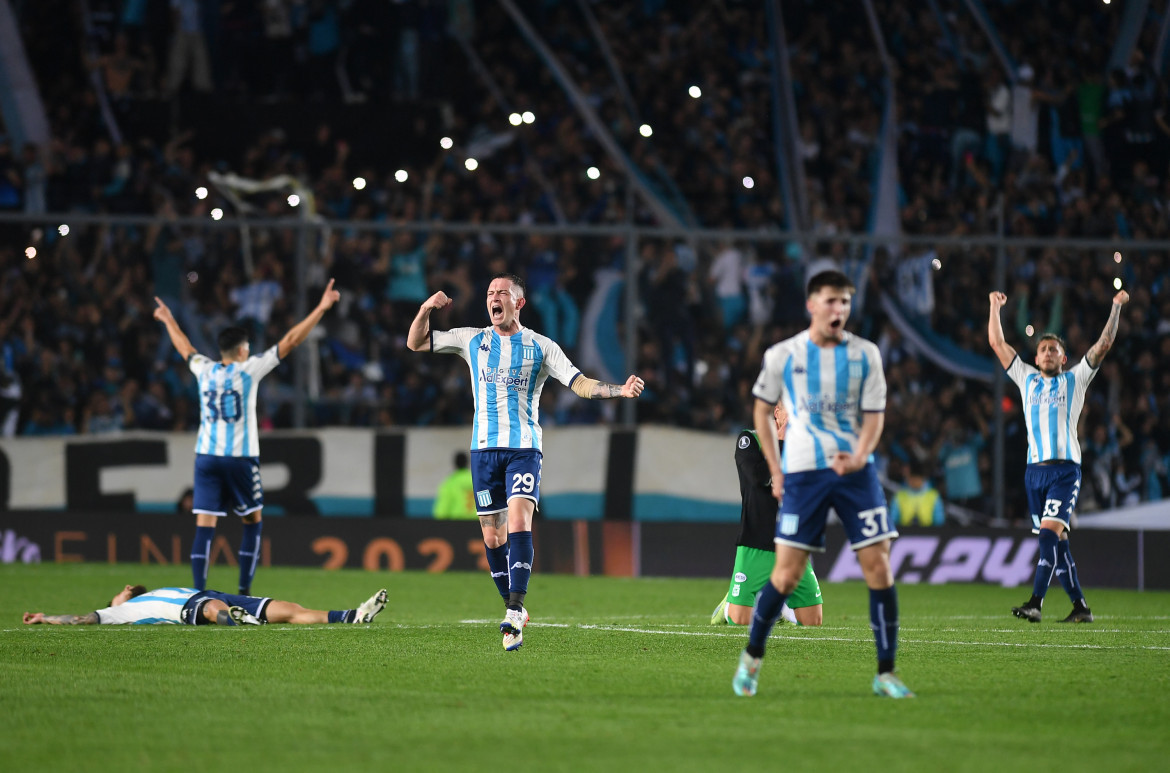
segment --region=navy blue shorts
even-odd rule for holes
[[[514,497],[524,497],[538,504],[542,459],[542,453],[535,449],[486,449],[471,451],[471,471],[478,515],[488,515],[506,510],[508,501]]]
[[[222,601],[230,607],[239,606],[263,622],[267,622],[266,613],[267,608],[272,599],[268,597],[258,597],[245,595],[229,594],[211,590],[206,590],[200,592],[187,601],[180,614],[183,624],[192,625],[201,625],[208,624],[202,614],[203,608],[209,600],[216,599]]]
[[[226,516],[229,508],[237,515],[242,516],[261,509],[263,505],[263,490],[261,481],[259,459],[255,457],[223,457],[204,454],[196,454],[193,495],[193,513]]]
[[[824,552],[826,526],[829,507],[836,511],[854,550],[897,537],[898,533],[888,517],[887,503],[873,464],[869,463],[859,471],[843,476],[830,469],[805,471],[785,475],[783,497],[776,525],[775,543],[814,552]]]
[[[1025,478],[1025,489],[1031,517],[1033,533],[1039,533],[1041,521],[1059,521],[1066,529],[1070,528],[1070,519],[1079,495],[1082,475],[1081,466],[1073,462],[1064,462],[1053,464],[1030,464],[1026,467]]]

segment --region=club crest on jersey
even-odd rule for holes
[[[522,358],[525,360],[537,360],[537,347],[534,345],[524,345],[522,348]]]
[[[848,363],[848,371],[850,379],[858,379],[862,377],[863,371],[863,363],[859,360],[850,360]]]
[[[739,438],[738,445],[740,449],[747,449],[750,444],[750,438],[746,435],[744,435]]]

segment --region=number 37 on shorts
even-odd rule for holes
[[[478,514],[483,515],[507,510],[507,502],[514,497],[523,497],[538,503],[542,460],[542,453],[534,449],[486,449],[471,451],[471,470]]]

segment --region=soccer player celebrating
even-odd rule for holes
[[[741,524],[731,582],[728,592],[712,614],[711,624],[745,625],[750,623],[755,597],[768,581],[775,562],[774,547],[777,501],[773,496],[771,474],[761,448],[759,436],[754,430],[742,430],[737,438],[735,456],[741,495]],[[781,618],[800,625],[819,626],[822,622],[822,601],[820,587],[810,562],[795,589],[781,608]],[[777,403],[773,416],[777,436],[782,442],[787,424],[787,416],[782,403]]]
[[[733,691],[739,696],[755,696],[766,642],[785,602],[804,576],[810,551],[824,552],[828,509],[833,507],[845,528],[869,588],[871,625],[877,650],[877,673],[871,686],[875,694],[898,699],[915,696],[894,673],[898,628],[898,601],[889,559],[889,543],[898,533],[889,520],[886,502],[871,458],[884,425],[886,386],[880,354],[875,344],[844,331],[855,289],[849,278],[837,271],[822,271],[809,280],[806,307],[812,319],[807,330],[767,349],[754,389],[754,424],[771,474],[773,495],[781,502],[775,529],[775,561],[770,578],[757,597],[747,646],[741,654],[733,682]],[[772,420],[773,406],[782,401],[789,418],[781,462],[777,461],[778,442]]]
[[[126,585],[104,608],[80,615],[47,615],[43,613],[23,613],[24,624],[78,625],[93,624],[259,625],[267,623],[311,624],[345,623],[360,624],[371,623],[387,604],[387,589],[381,589],[357,608],[345,610],[312,610],[293,602],[208,590],[170,587],[148,590],[143,585]]]
[[[1063,371],[1067,360],[1065,342],[1052,332],[1040,336],[1034,367],[1023,362],[1014,348],[1006,343],[999,313],[1008,299],[1003,292],[990,292],[989,341],[1000,362],[1021,392],[1029,445],[1025,484],[1033,531],[1039,535],[1039,554],[1032,595],[1023,605],[1011,608],[1014,616],[1040,623],[1043,601],[1054,571],[1072,601],[1074,609],[1060,622],[1092,622],[1093,618],[1080,586],[1069,543],[1070,518],[1075,507],[1081,484],[1081,451],[1077,434],[1077,426],[1089,384],[1096,374],[1100,363],[1115,341],[1122,306],[1130,299],[1124,289],[1114,296],[1109,317],[1098,340],[1072,370]]]
[[[164,324],[173,344],[198,379],[201,402],[201,423],[196,445],[193,506],[197,524],[191,559],[194,587],[199,590],[205,589],[211,544],[216,528],[217,518],[226,516],[229,506],[245,523],[239,553],[239,594],[248,595],[260,557],[263,497],[259,460],[259,436],[256,408],[259,381],[301,344],[323,316],[341,298],[331,278],[316,308],[261,356],[252,357],[245,329],[228,326],[217,335],[221,361],[216,362],[198,353],[178,325],[167,305],[157,297],[154,318]]]
[[[550,375],[586,399],[637,398],[644,389],[644,381],[633,374],[620,386],[584,377],[555,342],[520,325],[519,314],[526,304],[524,281],[512,274],[500,273],[491,279],[485,300],[491,325],[485,328],[458,328],[447,331],[431,331],[429,315],[453,302],[443,291],[436,292],[422,304],[408,331],[407,345],[410,350],[457,354],[469,364],[474,390],[475,415],[471,448],[471,466],[477,509],[491,575],[507,609],[500,626],[505,651],[514,651],[523,644],[523,629],[530,618],[524,604],[533,563],[532,522],[538,500],[542,460],[539,403],[543,385]]]

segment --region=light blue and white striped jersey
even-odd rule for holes
[[[468,363],[472,378],[475,409],[471,449],[500,448],[541,450],[542,432],[539,422],[539,403],[543,385],[550,375],[568,387],[580,374],[559,346],[549,338],[522,327],[513,336],[501,337],[492,327],[482,328],[458,328],[448,331],[431,331],[431,343],[434,353],[457,353]]]
[[[754,396],[771,404],[782,401],[789,417],[783,446],[781,469],[785,473],[827,469],[838,452],[852,453],[857,446],[864,412],[884,412],[887,389],[879,350],[872,342],[848,333],[839,345],[823,348],[812,342],[809,332],[805,331],[774,345],[765,352],[761,371],[752,390]]]
[[[1028,463],[1035,463],[1053,460],[1067,460],[1080,464],[1082,459],[1077,428],[1088,385],[1098,372],[1084,358],[1072,369],[1050,378],[1042,375],[1038,369],[1016,356],[1007,369],[1007,373],[1020,389],[1029,442]]]
[[[245,362],[226,365],[196,353],[189,358],[189,367],[198,379],[201,404],[201,422],[195,449],[196,453],[216,456],[259,457],[259,435],[256,410],[259,381],[279,364],[278,347],[274,345],[262,355],[249,357]]]
[[[167,587],[151,590],[119,605],[97,610],[100,624],[182,624],[181,612],[186,603],[200,591],[192,588]]]

